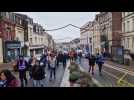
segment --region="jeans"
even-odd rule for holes
[[[51,68],[50,71],[50,78],[51,80],[53,75],[55,80],[56,78],[56,69],[55,68]]]
[[[43,84],[43,80],[33,80],[33,87],[43,87],[44,85]]]
[[[63,66],[65,69],[66,65],[66,61],[63,61]]]
[[[25,87],[24,86],[23,80],[25,80],[25,85],[27,85],[27,84],[26,71],[27,70],[19,70],[19,77],[21,81],[21,87]]]
[[[79,63],[80,65],[81,63],[81,57],[78,57]]]

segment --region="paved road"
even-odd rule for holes
[[[96,64],[95,69],[95,74],[91,76],[100,82],[102,86],[107,87],[117,87],[118,85],[117,84],[117,80],[124,75],[124,72],[120,71],[121,70],[116,70],[112,68],[104,66],[103,67],[103,72],[102,70],[103,73],[102,74],[104,75],[100,76],[99,77],[98,67]],[[87,59],[82,59],[81,67],[82,66],[88,73],[88,68],[89,68]],[[134,77],[129,75],[128,74],[125,78],[125,80],[129,81],[128,80],[130,81],[128,82],[134,83]]]

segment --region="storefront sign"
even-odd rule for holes
[[[6,47],[10,49],[19,48],[21,47],[21,43],[19,41],[15,42],[17,41],[11,41],[9,42],[10,41],[6,42]]]

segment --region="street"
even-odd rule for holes
[[[24,87],[35,87],[32,83],[43,85],[43,87],[63,87],[65,86],[70,87],[74,85],[82,87],[90,87],[96,86],[101,87],[134,87],[134,17],[134,12],[70,12],[21,12],[0,12],[0,83],[0,87],[18,87],[17,84],[23,87],[23,83],[19,84],[25,79],[26,85],[24,83]],[[91,65],[97,63],[94,67],[94,75],[88,72],[89,70],[89,60]],[[50,80],[49,79],[52,72],[55,76],[55,66],[56,68],[56,79]],[[102,66],[102,76],[99,72],[99,68],[101,69]],[[46,73],[46,77],[44,79],[44,69]],[[58,67],[56,67],[60,61],[61,62]],[[63,68],[66,64],[67,62],[67,67]],[[43,69],[44,65],[47,68]],[[90,79],[93,79],[93,84]],[[70,61],[66,62],[68,58]],[[78,58],[82,58],[80,63],[80,59]],[[49,65],[50,69],[47,69]],[[71,69],[67,69],[68,66]],[[40,84],[41,81],[44,84]],[[30,77],[34,79],[29,79]],[[27,83],[28,78],[28,85]],[[30,70],[30,76],[29,74]]]
[[[99,76],[98,66],[96,64],[95,67],[95,74],[91,76],[98,81],[102,86],[107,87],[119,87],[119,84],[118,86],[117,82],[127,71],[127,75],[124,77],[123,81],[124,80],[132,84],[134,84],[134,80],[133,75],[134,77],[134,72],[132,71],[131,71],[121,68],[116,67],[109,64],[107,64],[105,63],[103,67],[102,74],[102,76]],[[80,64],[85,70],[86,71],[88,72],[88,69],[89,67],[87,59],[82,59],[82,63]]]
[[[120,64],[120,68],[119,66],[118,68],[119,64],[112,63],[112,64],[108,61],[107,60],[103,66],[102,71],[102,76],[99,76],[98,66],[96,64],[95,67],[94,74],[93,76],[90,72],[90,75],[96,80],[97,80],[102,87],[118,87],[122,86],[117,82],[122,78],[127,82],[133,85],[134,84],[134,80],[133,75],[134,77],[134,73],[132,69],[133,68],[127,68],[127,69],[122,67],[122,69]],[[62,80],[64,80],[63,78],[65,71],[65,70],[62,65],[62,63],[60,63],[59,66],[56,71],[56,80],[49,81],[50,73],[49,69],[48,68],[47,66],[45,69],[46,73],[46,77],[47,78],[43,79],[44,87],[60,87]],[[5,69],[7,68],[11,70],[13,74],[18,78],[16,79],[19,79],[18,72],[14,72],[11,66],[11,64],[3,64],[1,65],[0,66],[0,70]],[[84,58],[82,58],[81,63],[82,64],[79,64],[85,71],[89,73],[88,70],[89,66],[88,64],[88,60]],[[30,78],[29,80],[29,72],[27,72],[28,84],[26,87],[33,87],[33,82]],[[124,86],[127,87],[127,85]],[[3,65],[3,67],[1,66]]]

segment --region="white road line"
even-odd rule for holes
[[[69,72],[68,68],[70,64],[70,62],[68,62],[65,70],[64,73],[60,86],[61,87],[70,87],[69,78]]]
[[[99,81],[92,77],[93,82],[99,86],[100,87],[104,87]],[[84,69],[84,68],[79,65],[80,69],[85,72],[87,71]]]
[[[134,76],[134,72],[132,71],[127,70],[125,69],[114,67],[113,66],[108,64],[104,64],[105,68],[106,67],[112,68],[121,72],[126,73],[126,72],[130,75]]]

